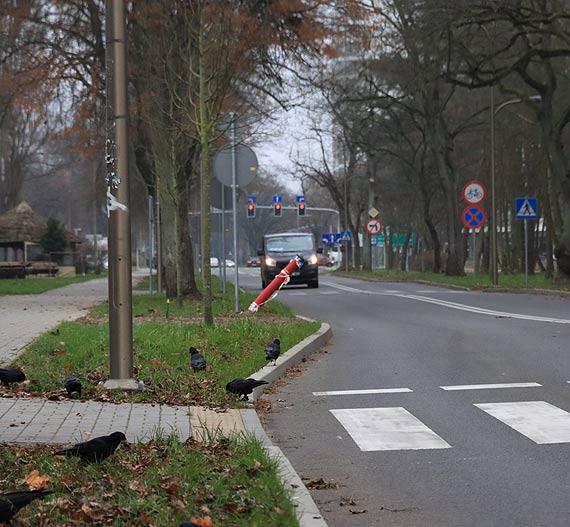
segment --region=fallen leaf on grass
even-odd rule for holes
[[[162,485],[161,483],[161,488],[170,494],[175,494],[179,491],[179,487],[177,483],[173,481],[165,481]]]
[[[161,360],[159,359],[152,359],[154,360],[150,360],[150,364],[156,369],[161,364]]]
[[[131,481],[128,486],[130,490],[138,492],[142,494],[146,494],[147,493],[146,486],[140,482],[135,480],[136,481]]]
[[[253,475],[258,472],[262,469],[262,465],[258,460],[254,459],[253,467],[248,468],[246,471],[249,475]]]
[[[40,490],[45,488],[50,481],[50,478],[47,476],[41,476],[37,469],[29,473],[24,479],[24,480],[28,485],[31,490]]]
[[[213,527],[213,523],[210,517],[198,518],[193,517],[190,521],[200,527]]]

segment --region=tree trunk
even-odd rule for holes
[[[188,180],[187,171],[182,167],[177,171],[176,178],[176,190],[177,197],[175,215],[176,243],[176,269],[177,273],[176,286],[177,297],[179,305],[182,305],[182,301],[183,297],[200,298],[201,296],[196,285],[193,261],[193,249],[189,229],[188,210],[188,188],[189,184]]]
[[[207,93],[205,59],[204,54],[203,27],[201,23],[199,37],[199,119],[200,141],[200,194],[201,216],[201,256],[202,268],[204,323],[208,326],[213,325],[212,295],[212,281],[210,261],[211,216],[210,209],[211,176],[210,155],[210,118],[207,105],[208,98]],[[200,9],[200,15],[203,23],[203,9]]]

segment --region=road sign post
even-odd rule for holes
[[[486,196],[486,188],[481,182],[475,181],[470,181],[463,186],[462,193],[463,200],[470,205],[475,206],[476,207],[469,207],[464,210],[462,218],[465,226],[472,229],[472,245],[473,247],[472,254],[473,259],[474,279],[476,276],[477,261],[476,256],[476,227],[472,225],[478,222],[481,226],[485,221],[485,212],[477,205],[483,202]]]
[[[525,197],[520,198],[516,198],[515,208],[516,212],[516,219],[524,219],[524,234],[525,256],[525,286],[528,287],[528,219],[537,219],[537,198]]]

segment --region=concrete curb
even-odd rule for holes
[[[252,409],[243,409],[241,413],[243,423],[247,433],[255,437],[267,450],[279,465],[280,475],[286,489],[292,492],[291,497],[297,508],[300,527],[327,527],[326,523],[318,509],[308,490],[295,470],[280,448],[273,445],[262,426],[256,411]],[[300,363],[303,359],[316,351],[325,344],[332,336],[332,331],[330,325],[326,323],[322,323],[318,331],[291,348],[277,360],[277,366],[266,366],[251,376],[259,380],[265,380],[270,383],[282,377],[287,369]],[[251,398],[256,401],[263,392],[265,386],[261,386],[254,391]],[[305,317],[296,316],[302,320],[314,321]]]
[[[300,363],[302,360],[316,351],[326,343],[332,336],[332,331],[330,325],[326,323],[322,323],[318,331],[306,338],[283,354],[278,358],[276,366],[270,365],[264,367],[251,376],[258,380],[265,380],[270,383],[282,377],[287,369]],[[255,389],[250,399],[255,402],[262,394],[268,384]],[[297,315],[297,318],[312,322],[314,320]]]
[[[280,475],[286,489],[291,492],[291,499],[296,508],[300,527],[327,527],[326,523],[318,509],[309,492],[291,464],[279,447],[273,445],[263,429],[256,412],[252,409],[241,410],[242,419],[247,432],[261,442],[272,458],[278,463]]]

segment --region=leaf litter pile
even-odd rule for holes
[[[192,440],[181,444],[176,437],[158,438],[147,443],[139,443],[119,448],[114,455],[101,463],[85,464],[77,459],[54,456],[54,446],[26,446],[4,445],[0,452],[0,464],[4,469],[0,477],[0,493],[27,490],[53,489],[55,493],[22,509],[13,519],[11,525],[15,527],[74,527],[78,526],[149,527],[176,527],[183,521],[191,521],[203,527],[265,527],[269,526],[298,527],[294,509],[278,477],[276,465],[257,442],[246,438],[222,439],[215,443],[202,443]]]

